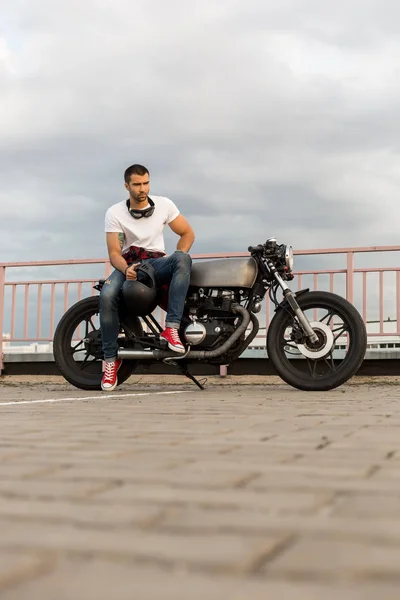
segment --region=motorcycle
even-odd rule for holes
[[[367,332],[360,314],[350,302],[335,293],[305,289],[293,292],[286,283],[294,279],[293,269],[294,263],[292,247],[279,243],[272,237],[263,244],[248,248],[249,257],[218,259],[193,263],[190,282],[179,333],[185,347],[185,354],[178,354],[169,350],[164,340],[159,337],[163,329],[153,314],[160,301],[159,290],[154,272],[146,262],[138,268],[143,270],[141,280],[124,282],[119,301],[120,332],[118,338],[118,357],[123,359],[118,375],[118,385],[126,381],[139,364],[159,362],[175,365],[201,389],[205,387],[189,372],[189,366],[199,362],[216,365],[229,365],[239,358],[255,338],[259,330],[259,322],[256,316],[262,308],[262,302],[267,293],[275,306],[275,312],[267,330],[266,342],[267,354],[278,375],[288,384],[300,390],[313,391],[326,391],[342,385],[357,372],[364,359],[367,343]],[[67,310],[59,322],[54,335],[53,348],[55,361],[63,377],[75,387],[87,390],[100,390],[103,358],[100,327],[97,322],[100,308],[100,295],[93,295],[76,303]],[[106,280],[100,279],[94,288],[100,291]],[[277,292],[282,292],[282,298],[278,299]],[[82,326],[85,332],[82,338]]]

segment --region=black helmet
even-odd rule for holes
[[[156,308],[158,303],[157,280],[154,269],[149,263],[145,263],[135,268],[138,275],[138,280],[126,280],[122,287],[122,295],[124,303],[129,312],[137,316],[145,316],[151,314]]]

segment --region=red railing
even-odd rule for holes
[[[71,288],[75,288],[74,302],[85,296],[97,293],[92,287],[101,276],[108,276],[112,269],[108,259],[75,259],[69,260],[0,263],[0,374],[3,367],[3,342],[51,342],[53,338],[57,311],[61,315],[71,305],[70,298]],[[372,247],[316,249],[295,251],[295,279],[292,283],[293,290],[305,287],[335,291],[356,305],[366,323],[369,309],[373,312],[378,329],[373,335],[382,336],[400,336],[400,260],[400,246],[380,246]],[[102,272],[97,272],[95,278],[74,278],[7,280],[6,275],[22,268],[29,269],[52,267],[71,267],[80,265],[102,265]],[[314,256],[316,262],[327,259],[332,255],[345,255],[346,261],[342,268],[314,269],[296,269],[296,263],[300,257]],[[355,257],[365,253],[374,254],[384,252],[395,258],[395,266],[384,266],[355,267]],[[246,257],[249,253],[221,253],[217,254],[192,254],[194,260],[221,258]],[[397,321],[394,330],[385,332],[385,302],[389,297],[391,302],[392,321]],[[267,300],[265,310],[265,326],[261,330],[266,330],[271,317],[271,303]],[[377,274],[377,285],[368,284],[368,275]],[[328,280],[321,289],[321,279],[324,275]],[[392,278],[391,283],[385,280],[389,273]],[[265,333],[256,336],[260,339],[265,339]],[[7,337],[3,336],[6,327],[9,331]],[[63,290],[62,295],[58,294],[61,285]],[[43,333],[44,324],[48,330]],[[45,294],[46,302],[42,301]]]

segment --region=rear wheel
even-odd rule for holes
[[[303,334],[295,317],[289,310],[280,309],[273,318],[268,330],[267,343],[268,356],[280,377],[289,384],[298,389],[310,391],[323,391],[335,388],[343,384],[357,372],[364,359],[367,343],[367,334],[364,322],[355,307],[345,299],[333,293],[315,291],[297,297],[297,302],[309,320],[318,337],[318,341],[311,345]]]
[[[58,368],[65,379],[77,388],[87,390],[101,390],[102,368],[103,357],[99,319],[99,296],[94,296],[80,301],[73,305],[63,316],[58,324],[54,335],[53,346],[54,357]],[[118,385],[127,380],[137,366],[137,361],[129,360],[124,360],[118,372]],[[134,327],[130,322],[130,328],[137,336],[144,335],[139,319],[134,319]],[[121,323],[121,336],[125,332]]]

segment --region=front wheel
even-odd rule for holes
[[[287,383],[300,390],[313,391],[326,391],[342,385],[358,371],[364,359],[367,343],[367,332],[361,316],[354,306],[342,297],[328,292],[317,291],[305,293],[297,298],[298,304],[307,317],[318,336],[318,341],[311,345],[302,332],[296,318],[289,308],[280,308],[273,318],[268,330],[267,341],[268,356],[280,377]]]
[[[53,351],[56,364],[63,377],[70,383],[79,389],[88,390],[101,390],[102,368],[102,362],[103,358],[99,320],[99,296],[93,296],[82,300],[73,305],[62,317],[55,331],[53,342]],[[128,379],[137,365],[137,361],[124,360],[118,372],[118,384],[122,383]],[[135,334],[140,336],[143,332],[139,320],[135,318],[133,330]],[[123,323],[120,331],[123,333]]]

